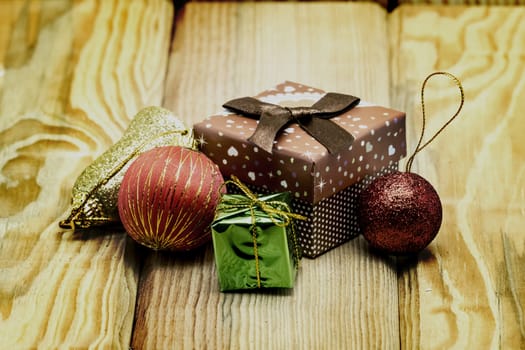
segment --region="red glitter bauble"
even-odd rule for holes
[[[216,207],[220,199],[220,189],[224,181],[217,165],[200,152],[178,146],[167,146],[155,148],[140,155],[131,165],[125,174],[119,191],[118,204],[120,218],[128,234],[137,242],[155,250],[166,250],[187,251],[198,247],[211,240],[210,225],[214,217]]]
[[[388,254],[399,255],[417,253],[426,247],[436,236],[441,225],[442,217],[442,207],[440,199],[436,191],[428,181],[416,174],[408,172],[395,172],[381,177],[372,182],[361,194],[359,212],[359,222],[362,233],[372,247]]]

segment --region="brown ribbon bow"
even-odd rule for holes
[[[329,153],[337,154],[350,147],[354,139],[352,135],[335,123],[329,120],[331,118],[353,108],[359,103],[360,99],[354,96],[336,93],[327,93],[318,101],[310,107],[285,107],[261,101],[251,97],[243,97],[226,102],[223,107],[255,119],[260,119],[254,133],[248,140],[267,152],[271,154],[274,140],[280,130],[290,123],[295,122],[309,134],[326,147]]]

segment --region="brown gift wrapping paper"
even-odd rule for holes
[[[377,176],[397,169],[397,162],[406,155],[405,126],[405,113],[361,101],[356,107],[330,119],[356,138],[349,149],[335,155],[328,153],[325,147],[307,133],[296,123],[289,124],[278,134],[271,153],[262,150],[247,140],[254,133],[258,121],[226,110],[194,125],[195,138],[199,141],[201,150],[220,167],[224,177],[234,175],[257,192],[291,192],[294,199],[292,206],[294,211],[307,216],[308,220],[298,224],[298,236],[305,256],[313,258],[359,234],[355,212],[356,201],[360,191]],[[325,92],[319,89],[287,81],[254,97],[262,101],[288,107],[310,106],[322,97]]]

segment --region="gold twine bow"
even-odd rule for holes
[[[257,207],[268,216],[274,225],[281,227],[291,227],[291,233],[293,248],[293,259],[298,270],[301,255],[294,224],[292,219],[307,220],[305,216],[291,212],[291,208],[286,202],[273,200],[265,201],[260,199],[243,183],[235,176],[231,174],[231,180],[225,181],[224,186],[228,184],[234,184],[244,194],[246,198],[233,198],[221,202],[218,207],[219,210],[236,209],[241,209],[245,208],[250,211],[251,219],[251,223],[250,230],[252,237],[256,271],[257,287],[261,289],[261,279],[259,265],[259,258],[257,244],[257,230],[255,210]]]

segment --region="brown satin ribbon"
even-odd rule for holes
[[[291,122],[295,122],[309,134],[326,147],[329,153],[336,154],[348,149],[352,144],[354,138],[351,134],[329,119],[346,111],[353,108],[359,103],[360,99],[354,96],[336,93],[327,93],[318,101],[310,107],[286,107],[264,102],[251,97],[243,97],[226,102],[223,106],[237,113],[260,120],[254,133],[248,140],[267,152],[272,153],[273,143],[279,131]]]

